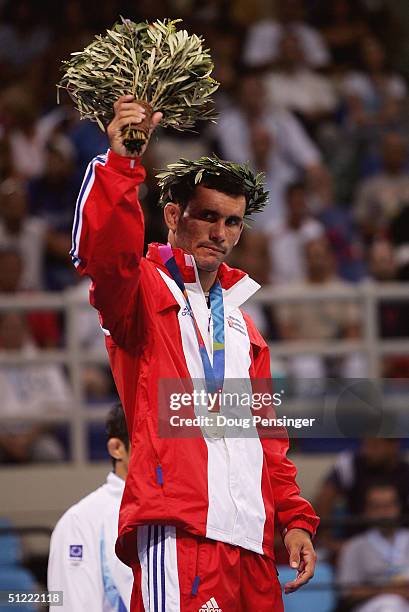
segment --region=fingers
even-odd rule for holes
[[[307,569],[307,566],[302,572],[298,572],[296,579],[285,584],[284,588],[284,592],[287,594],[293,592],[297,590],[304,585],[309,582],[309,580],[313,577],[314,573],[314,568]]]
[[[311,549],[307,549],[302,552],[302,559],[298,566],[298,571],[296,579],[285,584],[284,589],[286,594],[293,592],[297,590],[304,585],[313,577],[315,569],[316,560],[316,556],[315,552],[311,546]],[[290,564],[293,568],[292,560],[290,556]],[[295,561],[295,555],[294,557],[294,563]]]
[[[133,95],[120,96],[113,106],[114,110],[114,117],[107,128],[108,136],[110,140],[111,148],[116,152],[122,155],[128,154],[122,143],[123,134],[122,132],[125,127],[139,124],[145,120],[147,116],[146,109],[136,101]],[[150,120],[149,135],[145,144],[140,151],[141,156],[145,150],[151,135],[160,122],[163,116],[162,112],[154,112]]]
[[[152,117],[152,128],[155,129],[162,119],[163,117],[163,113],[161,112],[155,112]]]
[[[291,568],[297,569],[299,568],[300,562],[300,547],[295,547],[294,545],[290,551],[289,563]]]
[[[113,107],[115,112],[116,112],[119,106],[125,102],[131,102],[134,100],[134,96],[132,95],[124,95],[120,97],[119,97],[117,101],[114,103]]]

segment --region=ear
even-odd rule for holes
[[[181,216],[182,212],[181,206],[176,203],[170,202],[165,205],[164,210],[164,219],[168,229],[175,233],[177,228],[178,223]]]
[[[118,460],[123,460],[127,453],[124,443],[118,438],[113,437],[108,440],[107,444],[107,448],[110,455],[113,459]]]

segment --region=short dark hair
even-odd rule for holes
[[[122,405],[119,401],[109,411],[105,424],[105,429],[107,436],[107,443],[112,438],[119,438],[123,443],[127,451],[129,450],[129,437],[125,415]],[[114,468],[115,467],[116,459],[112,458]]]
[[[213,189],[229,196],[237,197],[244,196],[246,201],[246,209],[249,202],[249,198],[244,185],[242,181],[236,180],[232,176],[220,175],[210,175],[205,173],[199,185],[203,186],[209,189]],[[178,182],[171,186],[170,190],[170,195],[173,201],[185,209],[189,203],[194,197],[198,185],[195,181],[195,175],[192,173],[180,178]]]
[[[263,210],[268,201],[268,191],[264,191],[264,173],[254,173],[248,164],[239,164],[220,159],[215,155],[209,157],[205,156],[193,161],[183,158],[179,159],[175,164],[170,164],[156,176],[160,190],[160,194],[158,204],[163,208],[170,202],[176,202],[185,208],[191,200],[195,192],[196,185],[201,184],[209,188],[234,197],[244,195],[246,202],[245,216],[248,217]]]

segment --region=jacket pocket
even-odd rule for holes
[[[164,483],[162,462],[160,456],[158,445],[153,430],[153,425],[149,416],[149,414],[146,418],[146,425],[149,441],[155,457],[156,465],[155,464],[156,480],[157,484],[162,487]]]

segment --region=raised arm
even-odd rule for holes
[[[144,217],[138,198],[138,189],[145,177],[145,171],[141,163],[141,158],[129,154],[122,143],[121,129],[130,123],[139,124],[145,116],[145,110],[134,102],[132,96],[122,96],[114,105],[115,117],[107,129],[111,148],[106,155],[97,156],[88,166],[77,202],[74,220],[71,256],[74,264],[82,275],[88,275],[92,281],[90,296],[91,303],[99,311],[103,328],[107,330],[118,345],[125,346],[134,344],[141,322],[134,315],[135,302],[139,299],[140,263],[143,254],[144,238]],[[152,118],[151,133],[160,120],[161,113],[155,113]]]

